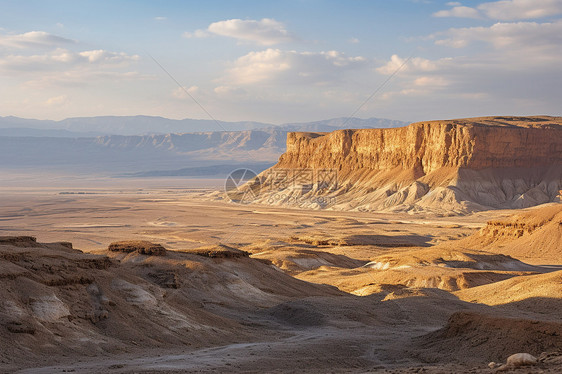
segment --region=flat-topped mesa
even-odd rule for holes
[[[490,117],[462,120],[419,122],[401,128],[379,129],[341,130],[330,133],[289,133],[287,139],[287,152],[280,157],[277,168],[337,168],[343,171],[365,168],[373,170],[410,169],[420,168],[425,175],[443,167],[478,169],[492,168],[544,166],[562,163],[562,117],[530,117],[528,124],[519,118],[515,121],[505,121],[505,117]]]
[[[418,122],[402,128],[342,130],[326,133],[294,132],[287,135],[287,149],[275,166],[261,174],[262,190],[255,202],[279,205],[296,205],[301,207],[366,210],[436,210],[459,213],[492,208],[521,208],[560,200],[562,185],[562,117],[534,116],[530,117],[486,117],[440,121]],[[296,172],[285,173],[287,179],[280,189],[278,169],[314,171],[329,170],[337,172],[337,187],[330,189],[320,188],[317,179],[310,180],[308,189],[302,187],[307,182]],[[311,198],[319,196],[334,197],[327,202]]]

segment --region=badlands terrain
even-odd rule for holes
[[[19,176],[0,181],[0,371],[10,373],[81,373],[268,372],[489,373],[504,369],[514,373],[562,373],[562,206],[560,199],[562,164],[561,118],[551,117],[497,117],[415,124],[397,129],[342,130],[331,133],[289,133],[287,150],[276,166],[260,175],[262,183],[254,200],[236,204],[204,183],[179,179],[82,181],[62,179],[55,183],[35,175],[34,183],[18,184]],[[271,183],[275,171],[337,169],[337,186],[320,187],[293,175],[288,186]],[[538,361],[526,367],[500,367],[511,354],[531,353]],[[317,201],[335,202],[324,206]]]

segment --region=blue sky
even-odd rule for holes
[[[457,2],[410,0],[380,1],[374,0],[322,1],[318,0],[250,1],[0,1],[0,116],[12,115],[29,118],[56,119],[78,116],[113,115],[157,115],[172,118],[209,118],[193,99],[220,121],[250,120],[278,123],[345,117],[355,112],[358,117],[382,117],[412,121],[500,114],[505,115],[560,114],[562,78],[562,0],[518,0]],[[177,85],[149,56],[157,60],[184,88]],[[376,96],[360,107],[376,90]]]

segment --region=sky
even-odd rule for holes
[[[375,117],[409,121],[460,118],[489,115],[561,115],[562,81],[562,0],[443,1],[417,0],[385,0],[183,1],[103,1],[0,0],[0,116],[58,120],[70,117],[112,115],[150,115],[178,119],[185,118],[214,119],[226,121],[258,121],[276,124],[354,116],[364,118]]]

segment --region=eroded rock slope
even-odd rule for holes
[[[368,210],[393,210],[408,211],[427,210],[462,213],[493,208],[522,208],[560,200],[562,185],[562,117],[535,116],[531,117],[490,117],[414,123],[405,127],[389,129],[373,129],[341,130],[330,133],[288,133],[287,150],[275,166],[260,175],[261,188],[254,201],[270,204],[320,208]]]

